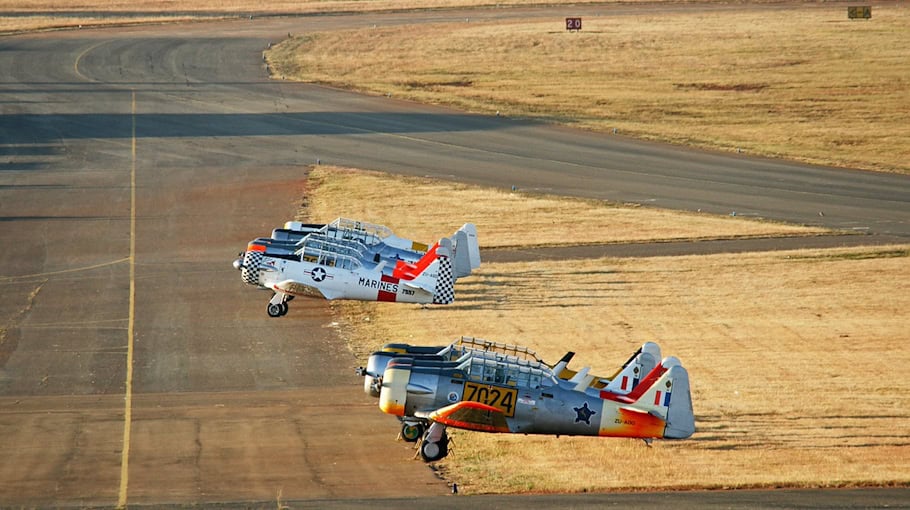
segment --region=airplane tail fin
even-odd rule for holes
[[[392,275],[394,277],[403,280],[414,280],[421,276],[438,258],[437,251],[441,243],[437,243],[430,247],[427,251],[418,261],[412,263],[400,260],[396,262]]]
[[[688,373],[677,358],[671,356],[666,358],[650,372],[640,386],[645,386],[650,378],[653,382],[642,391],[637,401],[636,406],[665,419],[666,425],[663,436],[667,438],[674,438],[678,439],[690,437],[695,431],[694,419]],[[651,375],[663,372],[655,378]]]
[[[433,304],[451,304],[454,300],[454,283],[455,281],[454,270],[451,257],[452,253],[451,244],[451,240],[443,238],[440,242],[439,246],[436,251],[437,255],[438,267],[435,290],[433,300]]]
[[[622,367],[618,372],[610,381],[604,389],[616,393],[625,394],[630,392],[637,386],[644,376],[651,372],[656,366],[660,357],[660,348],[655,342],[646,342]]]
[[[655,434],[655,430],[643,431],[642,437],[659,437],[675,439],[689,438],[695,431],[695,427],[688,373],[677,358],[671,356],[663,359],[641,382],[633,391],[626,395],[620,395],[607,391],[601,391],[601,398],[628,404],[628,407],[620,407],[621,412],[633,414],[641,414],[660,419],[659,428],[663,430]],[[658,425],[658,421],[649,425]]]
[[[474,224],[470,223],[466,223],[458,230],[452,238],[454,243],[455,273],[456,278],[464,277],[470,275],[473,269],[477,269],[480,265],[480,254],[476,228]]]
[[[442,238],[439,242],[433,245],[430,249],[420,260],[413,264],[402,261],[398,261],[393,271],[393,276],[408,283],[405,283],[412,287],[416,287],[433,294],[433,304],[451,304],[454,300],[454,283],[455,279],[452,258],[452,241],[448,238]]]

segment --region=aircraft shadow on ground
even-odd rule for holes
[[[533,120],[508,120],[487,116],[464,114],[337,112],[293,112],[289,113],[257,113],[229,114],[207,113],[140,113],[135,116],[135,137],[142,138],[223,137],[317,135],[403,134],[491,131],[533,124]],[[0,137],[4,144],[38,144],[58,141],[62,139],[119,139],[132,137],[133,116],[128,113],[80,113],[76,114],[13,114],[0,116]]]
[[[622,291],[629,282],[608,277],[619,274],[612,270],[588,271],[565,270],[561,271],[531,271],[484,273],[471,280],[456,285],[455,303],[440,308],[450,310],[500,310],[536,308],[588,308],[615,299],[616,292]],[[569,276],[576,277],[580,275],[600,279],[596,281],[587,281],[579,284],[570,290],[548,296],[545,302],[540,299],[540,279],[556,281]]]

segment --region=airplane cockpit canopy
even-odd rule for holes
[[[552,371],[545,364],[496,353],[491,353],[480,351],[465,354],[458,368],[465,373],[470,380],[482,383],[514,386],[518,388],[535,389],[554,386],[556,381]]]
[[[352,242],[337,242],[322,235],[310,234],[301,241],[302,245],[295,253],[300,256],[301,261],[316,263],[324,266],[352,270],[359,269],[362,265],[362,246]]]
[[[359,240],[367,246],[373,246],[382,243],[382,240],[393,235],[392,231],[388,227],[344,218],[338,218],[325,226],[324,232],[328,235],[336,239],[350,239]]]

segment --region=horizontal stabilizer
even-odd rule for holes
[[[580,380],[576,384],[574,388],[575,391],[579,391],[584,392],[587,387],[590,386],[595,377],[593,374],[587,374]]]
[[[568,364],[574,356],[575,352],[569,351],[563,357],[553,368],[553,372],[556,376],[561,378],[563,372],[566,368]]]
[[[407,280],[400,280],[400,284],[411,289],[419,291],[428,293],[429,294],[433,294],[435,290],[435,284],[431,285],[428,284],[433,282]]]
[[[576,385],[583,381],[587,377],[591,367],[584,367],[576,373],[568,382]]]

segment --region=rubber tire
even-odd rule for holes
[[[281,312],[280,316],[283,316],[287,314],[289,309],[289,305],[286,302],[280,304],[281,308]]]
[[[416,442],[424,433],[424,429],[423,425],[419,424],[413,424],[403,423],[401,431],[401,436],[404,441],[409,443]]]
[[[267,312],[270,317],[276,318],[282,316],[283,314],[282,312],[283,308],[282,304],[274,304],[270,303],[267,307]]]
[[[439,442],[431,442],[425,441],[421,444],[420,451],[420,455],[425,462],[432,462],[440,460],[444,458],[448,455],[448,439],[447,435],[444,435]]]

